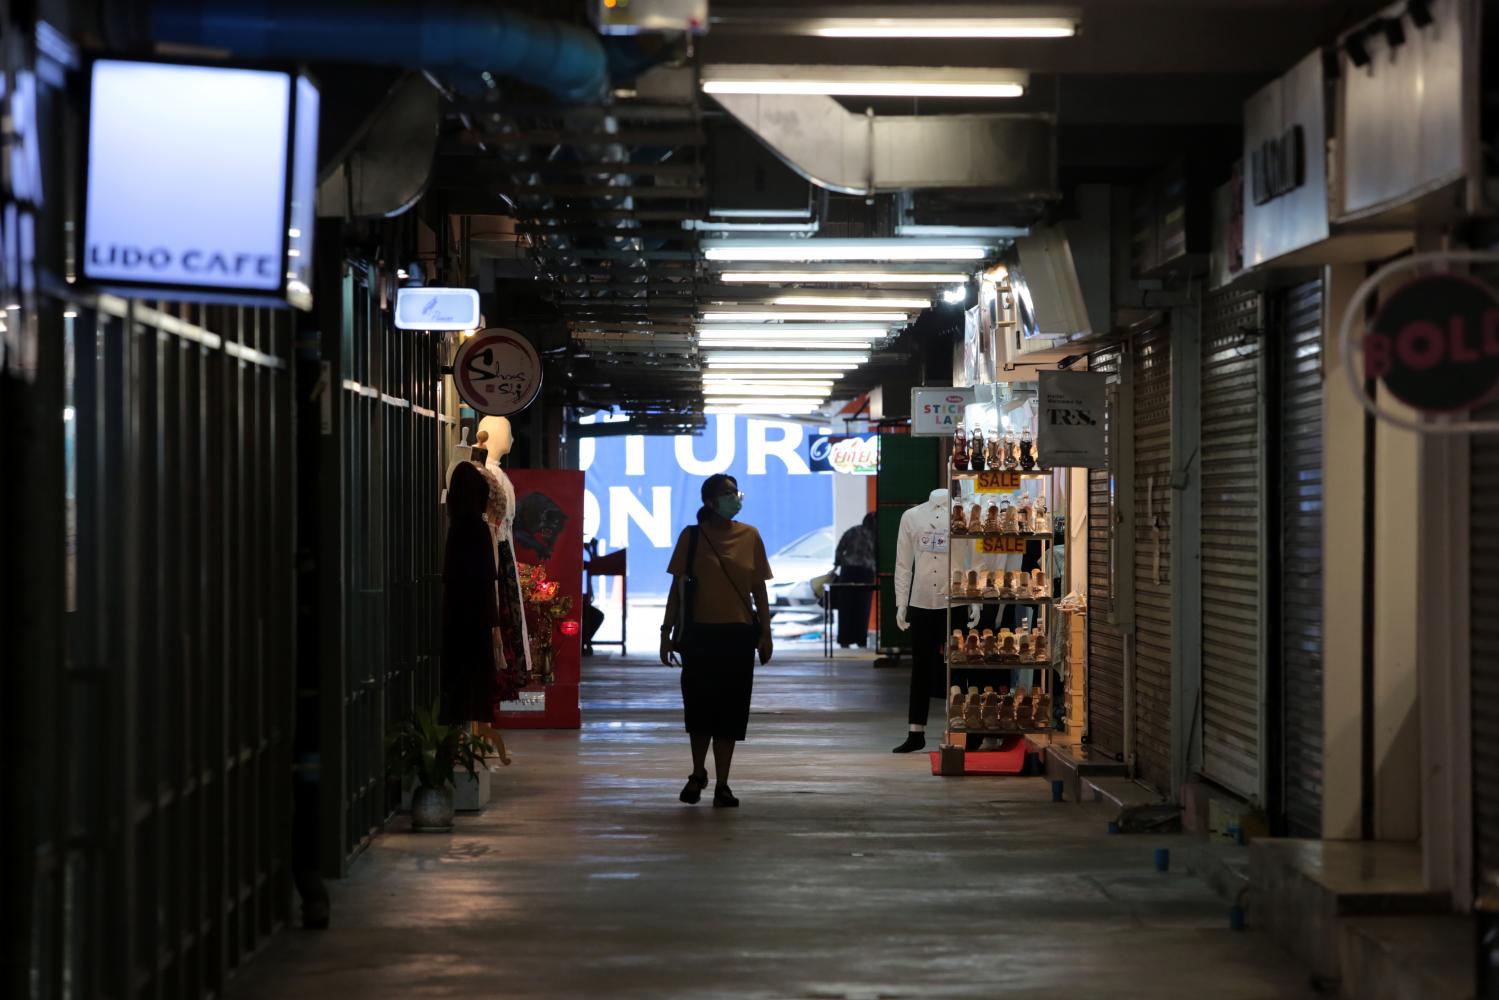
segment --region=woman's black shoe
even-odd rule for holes
[[[737,808],[740,803],[738,799],[732,793],[727,785],[716,785],[713,800],[713,807]]]
[[[679,796],[680,801],[689,804],[697,804],[700,800],[702,791],[707,787],[707,776],[705,771],[700,777],[696,774],[690,775]]]

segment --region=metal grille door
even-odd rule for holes
[[[1170,570],[1170,548],[1173,496],[1171,485],[1171,400],[1172,396],[1170,327],[1166,326],[1143,334],[1136,339],[1133,357],[1134,382],[1135,544],[1135,640],[1134,703],[1136,763],[1139,776],[1160,790],[1171,788],[1172,600]]]
[[[1123,634],[1109,619],[1114,612],[1115,498],[1114,466],[1118,452],[1114,446],[1123,360],[1123,348],[1116,346],[1089,356],[1089,371],[1108,373],[1109,392],[1105,423],[1109,454],[1109,467],[1088,470],[1088,650],[1086,695],[1088,736],[1092,746],[1105,753],[1121,755],[1124,747],[1123,709],[1124,705]]]
[[[1284,810],[1288,833],[1294,836],[1319,837],[1321,832],[1323,737],[1323,586],[1322,545],[1323,488],[1322,469],[1322,282],[1315,279],[1285,292],[1284,325],[1280,346],[1281,400],[1280,423],[1281,606],[1279,643],[1281,653]]]
[[[1474,434],[1470,441],[1471,505],[1470,509],[1471,565],[1471,674],[1474,858],[1477,897],[1492,906],[1499,902],[1499,435]],[[1491,420],[1499,416],[1499,407],[1491,407],[1479,416]]]
[[[1250,801],[1261,799],[1261,708],[1264,699],[1261,638],[1263,614],[1262,448],[1262,303],[1257,293],[1229,291],[1209,295],[1203,314],[1201,459],[1202,697],[1203,774]]]

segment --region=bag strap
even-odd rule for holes
[[[758,617],[744,594],[739,590],[727,568],[719,552],[711,540],[704,532],[704,537],[713,553],[721,570],[749,615],[752,623],[758,621]]]

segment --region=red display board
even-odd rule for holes
[[[514,535],[516,557],[524,575],[526,567],[543,567],[547,578],[557,584],[559,597],[571,597],[571,608],[560,621],[544,621],[528,608],[528,627],[550,629],[553,654],[552,683],[532,685],[522,690],[519,703],[506,703],[499,714],[500,728],[579,729],[581,722],[579,695],[581,652],[582,565],[584,472],[569,470],[508,470],[517,501]],[[536,636],[532,636],[533,659],[538,645]]]

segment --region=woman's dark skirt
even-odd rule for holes
[[[837,612],[837,642],[841,645],[867,645],[873,591],[837,588],[832,591],[834,598],[834,608]],[[876,580],[874,569],[860,567],[844,567],[841,571],[837,583],[856,584],[871,584]]]
[[[743,741],[746,737],[758,636],[753,626],[738,624],[695,624],[682,654],[681,681],[686,731],[691,734]]]

